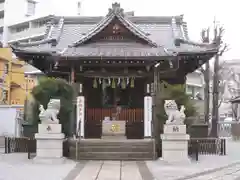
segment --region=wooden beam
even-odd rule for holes
[[[72,63],[71,67],[70,80],[71,84],[74,84],[75,80],[75,74],[76,76],[75,69],[75,68],[73,64]]]

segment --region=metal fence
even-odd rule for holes
[[[36,153],[36,145],[37,147],[36,139],[32,138],[28,138],[22,137],[24,138],[5,137],[5,142],[4,153],[8,154],[9,153],[28,153],[28,159],[35,157]],[[69,143],[67,139],[63,141],[63,155],[64,157],[68,157],[69,155]]]
[[[188,147],[188,155],[194,160],[198,161],[199,157],[199,155],[226,155],[226,139],[212,138],[192,138],[189,140]],[[160,146],[157,151],[158,157],[161,157],[162,155],[162,145],[161,147],[162,142],[160,142]]]
[[[194,157],[192,158],[196,160],[200,159],[197,157],[200,155],[226,155],[226,139],[212,138],[191,138],[189,142],[189,156]]]
[[[240,129],[236,130],[239,131],[239,133],[235,134],[233,134],[234,132],[234,128],[240,125],[240,122],[236,121],[228,122],[220,122],[222,121],[218,122],[218,133],[219,137],[229,138],[227,137],[236,138],[234,139],[240,138],[240,133]]]
[[[9,137],[5,137],[5,153],[23,152],[28,152],[28,140],[30,139],[26,138],[19,138]]]

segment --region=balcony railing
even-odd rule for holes
[[[44,34],[46,30],[46,26],[42,26],[42,27],[33,28],[29,28],[25,30],[18,32],[13,32],[9,34],[9,41],[11,41],[21,39],[28,38],[32,36],[33,37],[39,35]]]

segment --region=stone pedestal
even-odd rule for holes
[[[120,121],[114,120],[116,121],[103,121],[102,124],[102,138],[117,138],[126,139],[125,134],[126,129],[125,125],[126,127],[126,122],[124,121]]]
[[[164,134],[161,134],[162,144],[162,159],[167,162],[171,163],[182,162],[190,162],[189,158],[188,157],[188,142],[189,138],[190,138],[188,134],[186,134],[186,125],[174,125],[170,124],[172,125],[164,125]]]
[[[34,162],[51,163],[63,163],[65,159],[63,157],[63,142],[65,137],[63,133],[61,133],[61,124],[39,124],[38,127],[38,133],[35,134],[35,138],[37,141],[36,157],[34,158]]]

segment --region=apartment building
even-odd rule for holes
[[[5,14],[4,8],[5,0],[0,0],[0,27],[3,26],[4,22],[4,12]]]
[[[27,28],[28,28],[28,23],[24,23],[27,21],[31,21],[30,22],[35,19],[41,19],[41,17],[43,17],[51,15],[57,15],[61,16],[66,15],[76,15],[80,14],[81,2],[80,0],[70,0],[66,1],[60,0],[62,1],[56,0],[0,0],[0,36],[1,34],[2,36],[4,27],[9,26],[13,27],[11,28],[9,29],[11,34],[17,33],[23,31]],[[41,27],[42,21],[41,22],[34,24],[33,23],[33,27],[37,26]],[[13,28],[14,24],[19,24],[17,28]],[[69,8],[63,8],[67,6]],[[10,37],[12,39],[15,37]],[[7,37],[8,40],[10,38],[8,37]],[[29,25],[31,26],[31,22]],[[8,28],[4,30],[8,30]]]
[[[52,15],[48,14],[57,14],[61,15],[61,13],[65,14],[67,11],[72,13],[73,16],[79,14],[80,2],[77,0],[62,1],[54,0],[0,0],[0,37],[9,44],[17,42],[22,42],[37,41],[42,39],[47,27],[47,25],[51,20]],[[23,105],[26,98],[31,98],[30,94],[32,89],[37,83],[39,77],[42,73],[38,70],[32,66],[23,64],[23,62],[17,60],[13,55],[10,48],[0,48],[0,69],[2,69],[0,72],[0,104],[5,104],[14,105],[18,104]],[[67,4],[68,8],[62,9],[66,6]]]
[[[23,67],[24,62],[19,61],[12,57],[12,53],[10,48],[0,48],[0,89],[1,87],[0,96],[0,100],[1,104],[23,104],[26,96],[25,93],[25,81]]]
[[[38,81],[39,75],[40,77],[42,73],[38,70],[33,67],[26,64],[22,61],[19,60],[14,57],[12,53],[11,48],[0,48],[0,104],[9,105],[24,105],[24,102],[26,98],[31,98],[31,92],[34,86],[36,86]]]

